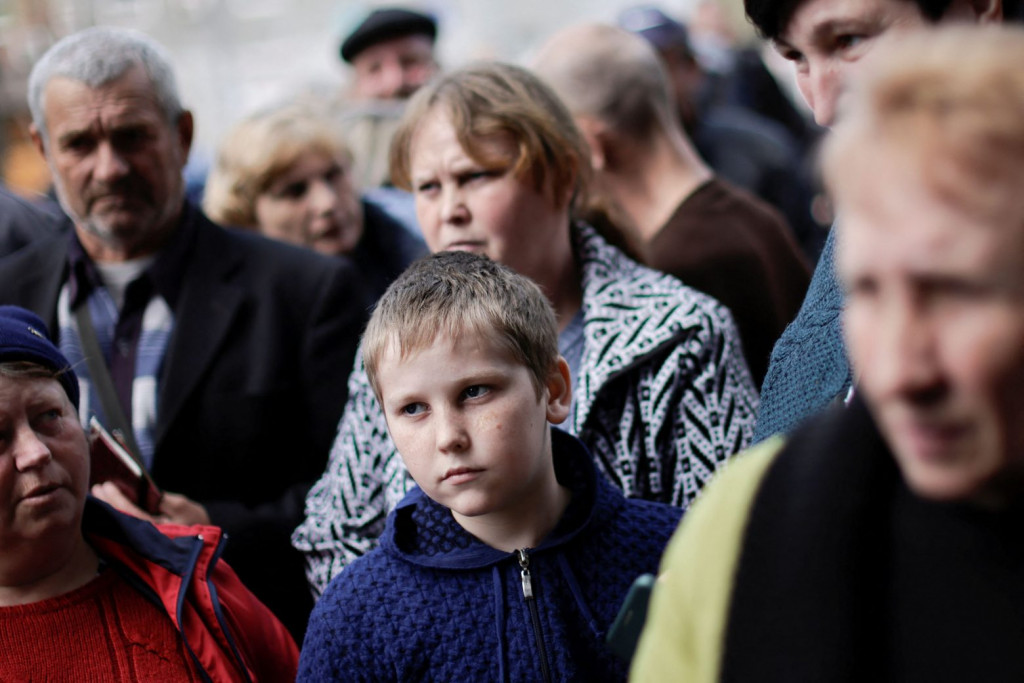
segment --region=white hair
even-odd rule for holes
[[[91,88],[97,88],[118,78],[134,67],[143,67],[153,87],[155,96],[169,123],[176,122],[183,110],[169,56],[164,48],[146,35],[134,30],[106,27],[94,27],[67,36],[54,45],[37,61],[30,74],[28,86],[28,101],[33,123],[39,131],[44,141],[48,140],[44,114],[44,98],[46,85],[55,77],[62,77],[83,83]]]

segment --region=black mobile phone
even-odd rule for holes
[[[614,653],[628,662],[633,657],[646,617],[650,595],[655,582],[655,576],[651,574],[643,574],[634,581],[628,592],[624,602],[607,634],[606,640],[610,648]]]

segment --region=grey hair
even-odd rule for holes
[[[166,50],[147,35],[134,30],[106,27],[93,27],[70,35],[57,42],[34,65],[28,81],[28,101],[33,123],[39,131],[44,141],[48,140],[44,112],[44,94],[46,86],[54,77],[62,77],[80,82],[91,88],[97,88],[120,77],[134,67],[142,66],[154,88],[154,94],[169,123],[177,122],[183,110],[169,56]]]

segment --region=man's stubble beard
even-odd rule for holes
[[[111,228],[79,214],[71,207],[64,184],[59,175],[51,165],[51,177],[58,202],[63,211],[72,221],[74,225],[95,236],[111,246],[120,246],[120,241],[115,236]]]
[[[151,215],[150,221],[151,225],[135,225],[129,230],[123,230],[119,232],[116,228],[97,217],[81,215],[72,208],[63,181],[51,164],[50,168],[52,181],[59,205],[75,226],[97,238],[110,248],[129,253],[139,243],[157,237],[158,233],[166,232],[168,228],[166,224],[171,221],[175,206],[181,207],[184,199],[184,183],[179,187],[178,201],[165,206],[161,212]]]

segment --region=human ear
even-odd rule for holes
[[[46,157],[45,142],[41,133],[37,126],[34,123],[29,125],[29,134],[34,146],[45,159]]]
[[[954,0],[941,18],[944,20],[958,19],[968,21],[975,21],[980,24],[1001,22],[1003,18],[1003,11],[1002,0]]]
[[[607,127],[596,118],[585,115],[580,115],[575,118],[576,123],[586,142],[590,152],[590,163],[593,171],[598,172],[604,171],[607,163]]]
[[[971,4],[976,11],[979,23],[994,23],[1003,21],[1003,11],[1002,0],[972,0]]]
[[[555,364],[547,375],[546,386],[547,420],[553,424],[559,424],[565,421],[569,415],[572,399],[571,376],[569,367],[567,362],[563,357],[559,356]]]
[[[194,131],[194,121],[192,113],[187,110],[183,110],[179,116],[176,125],[176,129],[179,145],[183,153],[183,159],[187,160],[193,139]]]

